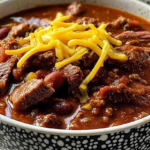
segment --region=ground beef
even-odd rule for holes
[[[109,107],[105,109],[104,115],[108,117],[112,116],[114,112],[112,108]]]
[[[17,60],[17,57],[13,56],[6,61],[7,62],[0,63],[0,93],[6,92],[4,91],[7,89],[7,85],[9,81],[10,77],[10,75],[15,64]]]
[[[72,2],[68,7],[66,13],[68,14],[66,15],[75,16],[82,14],[84,11],[85,13],[85,10],[82,5],[83,4],[81,4],[77,2]]]
[[[130,82],[137,81],[143,84],[147,84],[147,81],[141,78],[140,77],[138,74],[132,74],[130,75],[129,76],[129,80]]]
[[[37,104],[42,101],[46,98],[51,96],[54,91],[54,90],[51,86],[44,83],[43,79],[33,79],[29,81],[25,83],[24,83],[15,89],[12,94],[11,94],[9,99],[12,103],[14,107],[14,109],[23,110],[25,110],[30,107]]]
[[[14,50],[20,48],[20,46],[18,42],[18,39],[11,38],[7,38],[7,39],[0,40],[0,47],[2,47],[6,49],[7,50]]]
[[[70,64],[60,70],[60,72],[62,72],[64,76],[64,77],[67,81],[68,85],[68,92],[74,94],[80,90],[78,88],[81,83],[82,83],[83,79],[83,74],[80,68],[76,66],[74,66]]]

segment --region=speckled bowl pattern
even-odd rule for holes
[[[0,150],[91,150],[150,150],[150,115],[144,118],[130,123],[119,126],[102,129],[90,130],[78,130],[76,131],[66,130],[50,129],[38,127],[22,123],[8,118],[4,116],[0,115]],[[81,0],[79,1],[85,3],[98,4],[113,7],[118,9],[125,10],[129,12],[140,16],[150,21],[150,6],[147,5],[139,1],[135,0]],[[30,8],[34,7],[41,4],[59,4],[70,3],[71,0],[39,0],[4,0],[0,2],[0,18],[13,13]],[[150,1],[146,0],[146,2],[150,2]]]

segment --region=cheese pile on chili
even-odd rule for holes
[[[95,52],[99,57],[99,59],[91,72],[84,80],[79,87],[81,94],[76,94],[75,96],[79,98],[82,103],[86,102],[88,98],[87,89],[87,84],[92,80],[99,69],[99,68],[103,66],[104,61],[106,60],[108,56],[114,59],[117,59],[123,61],[127,60],[127,56],[114,50],[112,44],[117,46],[121,46],[122,42],[113,38],[109,35],[105,29],[106,25],[102,23],[97,29],[93,24],[85,25],[86,24],[81,25],[77,24],[79,23],[70,23],[66,22],[71,18],[68,16],[64,16],[60,13],[58,13],[54,21],[50,23],[49,27],[45,28],[39,27],[34,33],[30,33],[29,37],[20,40],[20,43],[23,47],[17,50],[6,50],[6,54],[11,55],[17,55],[23,53],[25,53],[22,57],[17,63],[17,67],[21,67],[24,62],[30,57],[36,53],[53,49],[55,49],[57,60],[55,66],[58,70],[59,69],[75,61],[81,60],[83,55],[88,52],[87,48],[89,48]]]

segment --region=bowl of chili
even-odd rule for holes
[[[150,27],[149,19],[150,7],[144,3],[134,0],[116,0],[112,1],[106,0],[92,0],[73,2],[68,0],[64,1],[53,1],[45,0],[41,2],[40,0],[34,1],[24,0],[24,2],[17,0],[5,0],[0,2],[0,16],[1,20],[0,27],[0,127],[0,141],[2,149],[12,149],[29,150],[44,149],[49,150],[56,149],[60,150],[79,149],[101,149],[120,150],[125,149],[148,150],[150,146],[149,134],[150,132],[150,112],[149,108],[150,104],[149,95],[150,88],[149,71],[150,59],[149,57]]]

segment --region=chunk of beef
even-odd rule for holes
[[[84,18],[79,18],[77,21],[78,24],[94,24],[95,27],[98,27],[100,23],[99,23],[97,19],[89,17],[82,17]]]
[[[24,37],[27,32],[32,32],[38,27],[35,25],[31,25],[26,22],[22,23],[21,23],[17,25],[13,26],[9,34],[10,37]]]
[[[61,123],[60,119],[55,115],[53,114],[50,114],[46,115],[40,115],[36,117],[35,124],[36,126],[45,127],[52,127],[57,128],[55,127],[60,127]]]
[[[15,64],[17,60],[18,59],[14,56],[13,56],[6,61],[7,62],[0,63],[0,93],[6,92],[4,91],[7,89],[7,85],[9,81],[10,75]]]
[[[10,96],[9,100],[12,102],[15,109],[24,110],[32,106],[37,104],[42,101],[46,98],[51,96],[54,91],[54,90],[51,86],[44,83],[43,79],[33,79],[23,84],[16,88]]]
[[[0,64],[2,62],[6,62],[10,57],[10,55],[8,55],[4,52],[7,50],[12,50],[17,49],[21,46],[17,43],[19,42],[15,39],[12,39],[8,38],[6,39],[0,40]]]
[[[62,72],[64,76],[64,78],[66,78],[68,85],[68,92],[74,94],[80,90],[78,88],[81,83],[82,83],[83,79],[83,74],[80,68],[76,66],[74,66],[70,64],[66,66],[59,71]]]
[[[45,52],[41,52],[36,54],[32,56],[27,60],[24,63],[21,67],[22,68],[14,68],[13,71],[13,76],[16,82],[17,81],[22,81],[24,79],[26,72],[29,72],[34,71],[32,72],[39,70],[44,70],[42,69],[46,70],[51,71],[56,61],[55,52],[53,51],[47,51]],[[45,73],[46,76],[49,73]]]
[[[87,51],[89,52],[85,54],[82,58],[83,66],[85,67],[89,66],[93,63],[97,61],[99,57],[94,51]]]
[[[122,103],[122,102],[126,103],[130,103],[130,102],[135,104],[147,106],[150,106],[150,99],[148,94],[146,94],[146,92],[144,88],[133,89],[128,87],[127,86],[123,84],[120,84],[116,86],[106,86],[100,90],[100,92],[98,94],[100,98],[105,100],[106,101],[110,101],[114,103],[120,103],[118,102]]]
[[[112,32],[116,30],[117,29],[123,28],[125,24],[126,25],[128,23],[128,19],[121,16],[122,17],[120,17],[116,20],[112,22],[107,23],[107,25],[106,29],[108,32]]]
[[[150,32],[146,31],[140,31],[136,32],[132,31],[126,31],[120,34],[115,37],[116,38],[120,40],[122,40],[127,39],[125,40],[131,39],[129,40],[133,39],[137,39],[141,42],[150,42]]]
[[[47,51],[45,52],[41,52],[36,54],[31,57],[23,64],[23,68],[33,67],[37,69],[42,69],[46,68],[47,69],[48,67],[50,71],[50,66],[53,66],[55,63],[56,62],[55,51]]]
[[[128,56],[128,60],[124,62],[122,62],[118,60],[113,60],[115,59],[108,58],[107,62],[109,63],[107,64],[114,64],[120,67],[134,72],[139,71],[143,69],[143,67],[148,67],[150,64],[150,57],[148,53],[141,47],[132,46],[128,45],[126,45],[124,46],[118,48],[120,49],[116,49],[123,53],[127,55]]]
[[[123,29],[124,31],[128,30],[137,31],[142,30],[142,28],[139,22],[134,20],[130,20],[121,16],[122,17],[120,17],[114,21],[112,22],[107,23],[106,31],[107,30],[109,32],[115,32],[120,29]]]
[[[142,44],[138,39],[132,39],[130,40],[126,40],[128,41],[124,40],[124,42],[122,39],[122,45],[125,44],[125,45],[138,46],[142,47],[143,42]]]
[[[9,34],[10,38],[11,37],[24,36],[27,31],[28,33],[29,25],[28,23],[21,23],[18,25],[13,26]]]
[[[85,10],[82,5],[82,4],[79,3],[75,1],[76,2],[72,2],[68,7],[66,13],[71,16],[76,16],[82,14],[84,11],[85,13]]]

